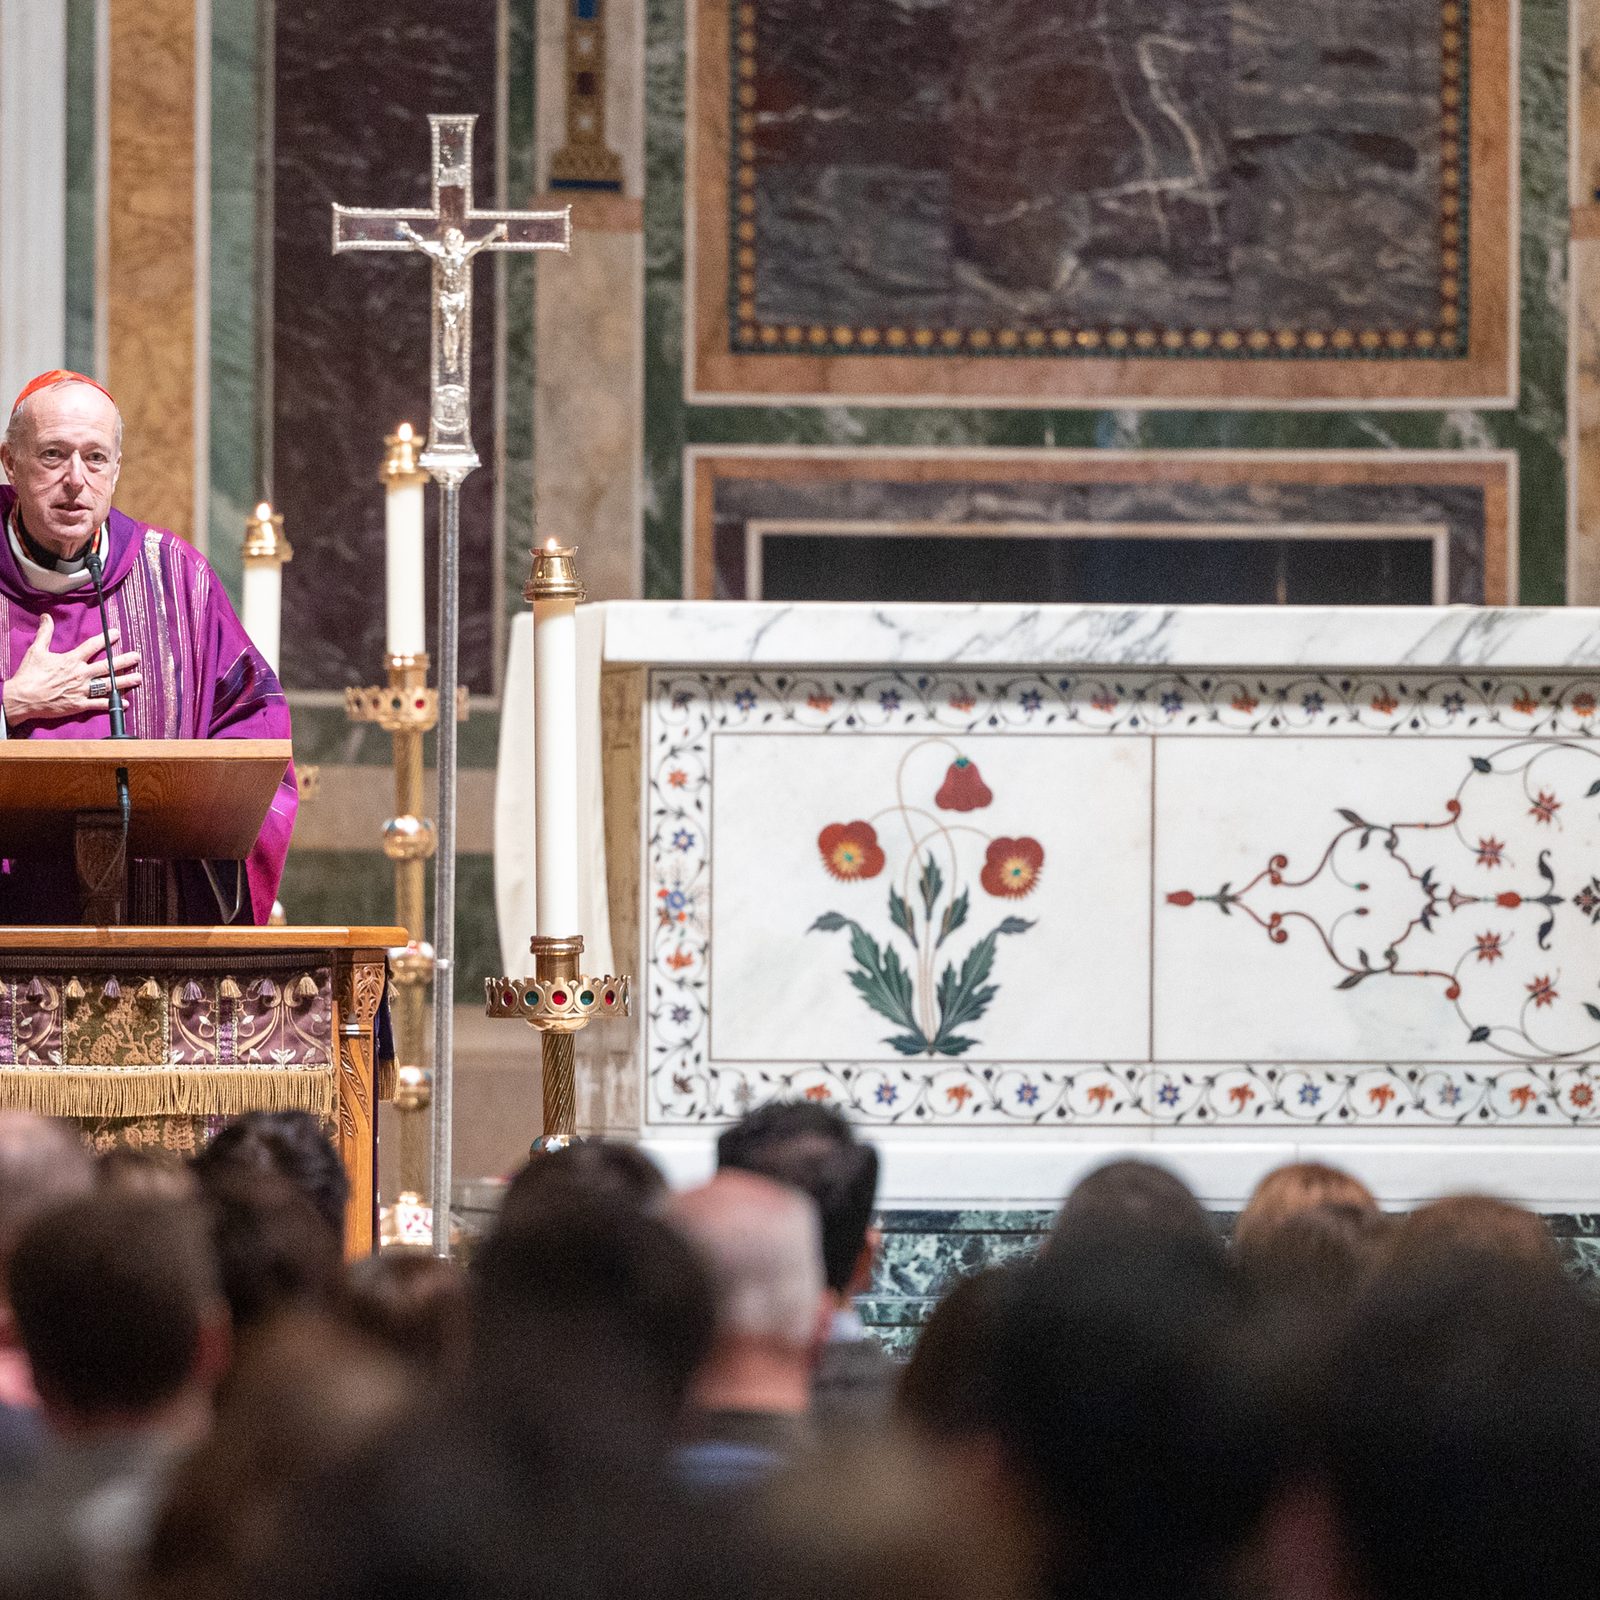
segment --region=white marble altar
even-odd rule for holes
[[[1340,1160],[1397,1205],[1458,1187],[1487,1187],[1551,1210],[1600,1210],[1600,738],[1600,614],[1593,611],[861,607],[614,603],[603,606],[606,873],[615,959],[636,978],[632,1039],[595,1038],[586,1070],[590,1120],[637,1136],[678,1177],[706,1168],[715,1127],[766,1097],[803,1094],[845,1105],[883,1148],[888,1205],[1006,1207],[1051,1205],[1081,1171],[1118,1151],[1154,1153],[1180,1169],[1214,1207],[1236,1205],[1268,1167],[1314,1153]]]

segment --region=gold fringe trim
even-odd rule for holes
[[[37,1071],[0,1069],[0,1108],[25,1110],[48,1116],[94,1118],[161,1116],[236,1116],[253,1110],[274,1111],[305,1110],[327,1119],[334,1113],[337,1098],[335,1076],[331,1070],[300,1071],[277,1069],[173,1071]]]
[[[398,1091],[398,1069],[396,1060],[378,1061],[376,1072],[375,1097],[378,1102],[393,1101]]]

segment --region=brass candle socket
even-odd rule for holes
[[[269,503],[263,501],[256,506],[252,515],[246,519],[246,532],[242,548],[243,559],[246,566],[271,565],[281,566],[293,559],[293,550],[283,530],[284,515],[273,513]]]
[[[520,1018],[540,1032],[543,1069],[543,1131],[532,1147],[532,1154],[548,1153],[576,1142],[575,1035],[597,1017],[630,1015],[630,980],[624,976],[591,977],[581,974],[582,937],[534,936],[530,942],[535,972],[532,978],[499,977],[486,980],[486,1013],[492,1018]]]

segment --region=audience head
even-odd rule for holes
[[[343,1240],[349,1184],[339,1157],[318,1119],[308,1112],[251,1112],[232,1121],[217,1134],[195,1159],[194,1167],[204,1187],[209,1188],[221,1172],[273,1172],[298,1189],[338,1239]]]
[[[988,1268],[957,1280],[938,1302],[918,1336],[902,1376],[895,1406],[900,1420],[930,1436],[957,1442],[993,1438],[998,1426],[993,1371],[988,1358],[1005,1322],[1010,1302],[1034,1268],[1020,1263]]]
[[[38,1215],[52,1206],[87,1193],[94,1181],[93,1161],[81,1137],[68,1124],[21,1110],[0,1111],[0,1283],[3,1283],[5,1263],[21,1234]]]
[[[1338,1168],[1319,1162],[1288,1163],[1268,1173],[1257,1185],[1235,1223],[1233,1238],[1236,1249],[1247,1252],[1258,1238],[1297,1215],[1324,1207],[1335,1207],[1358,1215],[1376,1218],[1382,1214],[1371,1191],[1356,1178]]]
[[[841,1298],[866,1289],[877,1244],[871,1227],[879,1174],[878,1152],[870,1145],[858,1141],[848,1120],[836,1107],[809,1101],[774,1103],[750,1113],[718,1137],[718,1168],[756,1173],[809,1194],[820,1216],[823,1259],[828,1289]]]
[[[1231,1273],[1209,1240],[1191,1233],[1164,1236],[1147,1228],[1056,1240],[1049,1255],[1025,1275],[1005,1308],[989,1357],[1000,1449],[1037,1507],[1050,1594],[1135,1600],[1190,1600],[1223,1592],[1229,1569],[1263,1515],[1276,1471],[1277,1450],[1271,1415],[1249,1368],[1243,1319]]]
[[[805,1372],[808,1388],[810,1361],[824,1334],[830,1310],[823,1273],[819,1225],[815,1203],[798,1190],[748,1172],[724,1170],[702,1187],[675,1195],[668,1205],[668,1219],[708,1262],[715,1291],[717,1348],[722,1359],[756,1353]]]
[[[515,1390],[514,1399],[534,1410],[582,1408],[577,1396],[599,1392],[608,1404],[621,1388],[641,1414],[638,1426],[657,1433],[677,1417],[693,1376],[711,1349],[715,1312],[711,1280],[695,1251],[664,1221],[623,1207],[575,1203],[501,1222],[477,1252],[472,1265],[474,1360],[479,1383],[498,1391]]]
[[[513,1227],[556,1209],[566,1209],[575,1204],[594,1204],[642,1213],[659,1213],[669,1190],[657,1166],[635,1145],[618,1141],[586,1140],[537,1156],[524,1165],[509,1184],[500,1211],[501,1226]]]
[[[1459,1251],[1475,1252],[1559,1270],[1559,1250],[1547,1224],[1536,1213],[1501,1199],[1481,1194],[1457,1194],[1433,1201],[1399,1218],[1393,1230],[1386,1255],[1396,1263],[1416,1262],[1441,1253]]]
[[[1574,1600],[1594,1592],[1593,1555],[1570,1531],[1585,1524],[1600,1463],[1600,1327],[1595,1306],[1534,1252],[1502,1249],[1447,1245],[1393,1260],[1362,1293],[1330,1375],[1327,1400],[1327,1471],[1361,1594],[1373,1600]]]
[[[282,1313],[323,1308],[335,1299],[342,1267],[339,1240],[301,1190],[271,1168],[221,1165],[204,1169],[203,1188],[221,1280],[237,1333],[254,1333]]]
[[[1169,1169],[1148,1161],[1130,1158],[1111,1161],[1090,1172],[1068,1194],[1043,1249],[1048,1257],[1077,1242],[1113,1234],[1121,1236],[1151,1234],[1166,1238],[1183,1238],[1222,1254],[1222,1241],[1208,1214],[1189,1188]]]
[[[122,1194],[185,1201],[197,1200],[200,1194],[199,1184],[190,1166],[174,1153],[117,1145],[100,1155],[94,1163],[94,1180],[97,1188]]]
[[[435,1256],[425,1248],[395,1246],[353,1262],[346,1271],[339,1307],[343,1321],[389,1353],[432,1375],[445,1376],[459,1372],[465,1364],[468,1332],[467,1280],[458,1264]]]
[[[53,1423],[67,1431],[136,1425],[157,1419],[181,1399],[204,1399],[221,1374],[228,1354],[227,1319],[202,1211],[191,1204],[102,1190],[56,1206],[30,1224],[16,1245],[10,1264],[11,1305],[40,1397]]]

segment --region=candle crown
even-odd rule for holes
[[[418,460],[423,444],[415,435],[409,424],[402,424],[398,431],[385,437],[386,455],[379,477],[381,483],[402,482],[425,482],[428,475],[421,467]]]
[[[261,502],[246,522],[246,531],[242,548],[243,557],[246,565],[282,565],[293,558],[292,548],[283,531],[283,515],[272,513],[269,503]]]
[[[523,589],[523,598],[530,603],[554,600],[586,601],[587,595],[575,567],[576,547],[562,547],[552,540],[534,549],[530,575]]]

